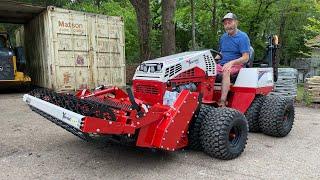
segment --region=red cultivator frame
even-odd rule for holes
[[[188,144],[187,133],[189,124],[195,111],[198,106],[198,93],[193,93],[186,90],[180,93],[176,101],[172,107],[165,106],[159,103],[155,104],[147,111],[141,105],[137,104],[138,110],[126,109],[113,110],[116,117],[116,121],[107,120],[91,117],[85,117],[83,121],[82,131],[86,133],[113,134],[122,135],[120,134],[125,134],[129,136],[134,135],[139,129],[136,145],[143,147],[159,148],[173,151],[182,147],[184,147]],[[130,105],[131,103],[128,96],[121,90],[117,88],[111,88],[109,89],[101,90],[96,93],[88,94],[80,97],[85,99],[86,97],[94,95],[96,97],[105,98],[106,93],[114,95],[113,102]],[[131,115],[127,116],[128,112]],[[182,122],[181,119],[185,119]]]

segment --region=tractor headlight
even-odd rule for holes
[[[141,64],[139,68],[139,71],[148,72],[148,66],[145,64]]]
[[[163,68],[163,64],[161,63],[148,63],[146,64],[144,63],[139,66],[139,71],[142,71],[146,73],[147,72],[150,70],[150,73],[161,72],[162,68]]]
[[[144,69],[146,65],[145,64],[141,64],[139,67],[139,71],[144,71]]]
[[[156,66],[150,66],[150,72],[153,73],[156,71]]]
[[[148,66],[144,65],[143,68],[143,72],[148,72]]]
[[[161,71],[163,65],[164,64],[160,63],[158,65],[157,63],[156,70],[157,71]]]

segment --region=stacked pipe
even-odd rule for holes
[[[272,94],[279,95],[287,97],[294,98],[297,96],[297,79],[298,73],[296,69],[292,68],[279,68],[278,71],[278,79],[276,83],[275,81],[274,87],[274,91],[269,94]]]

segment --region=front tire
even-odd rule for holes
[[[239,156],[244,150],[246,145],[248,132],[248,126],[247,121],[244,115],[238,111],[234,109],[228,108],[216,108],[209,112],[205,119],[201,125],[200,134],[200,142],[202,146],[205,153],[211,156],[219,159],[228,160],[233,159]]]
[[[261,109],[259,121],[259,124],[261,129],[264,134],[276,137],[284,137],[289,134],[292,128],[294,122],[295,110],[294,112],[293,100],[282,96],[274,95],[268,95]]]
[[[200,127],[206,116],[213,108],[212,106],[201,104],[200,108],[198,112],[192,119],[189,129],[188,138],[189,143],[188,144],[189,148],[193,149],[194,150],[202,150],[202,148],[199,139]]]
[[[261,132],[259,125],[259,119],[260,111],[265,99],[265,96],[259,95],[255,97],[255,98],[246,112],[245,115],[247,119],[249,128],[249,132]]]

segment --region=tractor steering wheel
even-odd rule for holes
[[[212,49],[210,49],[210,51],[212,55],[216,61],[220,61],[223,57],[221,53],[216,50]],[[220,57],[220,59],[215,59],[215,55],[221,56]]]

